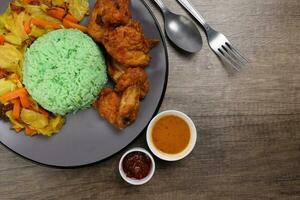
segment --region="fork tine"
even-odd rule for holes
[[[224,45],[221,46],[232,60],[234,60],[235,63],[239,64],[240,67],[244,66],[246,63],[241,60],[232,50]]]
[[[219,52],[217,54],[220,58],[228,64],[237,71],[239,72],[241,68],[239,64],[236,64],[233,60],[228,54],[229,53],[225,53],[225,51],[219,48],[218,50]]]
[[[232,46],[234,45],[232,45],[228,42],[224,43],[239,57],[244,61],[247,63],[249,62],[235,47]]]
[[[239,62],[226,51],[222,50],[227,58],[234,66],[240,70],[241,68],[242,70],[242,68],[244,64],[245,63]]]

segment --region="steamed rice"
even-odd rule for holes
[[[102,52],[89,36],[77,30],[67,29],[61,29],[49,33],[37,39],[26,51],[23,69],[23,82],[33,99],[37,101],[44,108],[53,113],[63,115],[89,107],[96,99],[99,93],[107,81],[105,61]]]

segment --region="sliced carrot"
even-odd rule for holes
[[[65,19],[63,21],[63,26],[66,28],[72,28],[77,29],[83,32],[87,32],[87,27],[83,26],[82,25],[71,22]]]
[[[20,100],[22,107],[27,108],[31,108],[31,104],[32,106],[30,99],[28,98],[28,94],[21,94],[20,96]]]
[[[31,25],[31,21],[26,21],[25,23],[24,21],[23,27],[24,25],[24,30],[28,35],[31,31],[31,27],[30,27]]]
[[[27,96],[28,93],[27,92],[25,88],[21,88],[16,90],[15,90],[4,95],[0,96],[0,101],[1,103],[5,103],[12,100],[22,96]],[[22,101],[21,102],[22,104]]]
[[[38,112],[42,114],[47,117],[49,117],[50,114],[45,110],[43,108],[39,107]]]
[[[50,17],[51,16],[60,20],[64,20],[63,19],[66,15],[66,10],[62,8],[58,7],[51,7],[53,8],[49,8],[47,11],[47,13]]]
[[[20,101],[19,99],[14,99],[13,102],[13,108],[12,115],[15,120],[18,120],[20,117],[21,108]]]
[[[28,127],[26,127],[25,130],[25,134],[28,136],[32,136],[36,134],[36,131],[35,130]]]
[[[64,17],[64,19],[77,24],[79,21],[79,20],[69,13]]]
[[[40,19],[33,18],[31,22],[33,22],[31,23],[41,28],[42,28],[49,29],[47,28],[60,29],[61,27],[61,25],[59,23],[55,23],[48,21]]]
[[[0,45],[3,45],[5,41],[5,37],[2,35],[0,35]]]
[[[26,4],[39,5],[40,3],[40,1],[38,0],[24,0],[22,1]]]

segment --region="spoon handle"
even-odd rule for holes
[[[206,30],[210,29],[209,28],[209,25],[207,24],[205,20],[202,16],[195,8],[190,2],[189,0],[177,0],[184,8],[190,12],[190,14],[194,16],[200,23],[205,29]]]
[[[163,12],[164,12],[168,10],[167,8],[162,1],[163,0],[154,0],[158,6],[159,6],[162,11]]]

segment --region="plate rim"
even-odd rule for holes
[[[152,17],[154,21],[160,35],[165,53],[166,63],[166,70],[165,77],[162,94],[161,95],[157,106],[154,112],[149,121],[140,133],[129,143],[118,151],[107,157],[103,159],[93,162],[87,164],[77,165],[65,166],[53,165],[40,162],[27,157],[17,152],[10,148],[6,145],[0,140],[0,144],[10,151],[22,158],[35,164],[46,167],[58,169],[72,169],[81,168],[85,167],[92,166],[105,161],[111,158],[125,149],[130,145],[136,141],[146,130],[152,118],[158,113],[161,106],[163,102],[167,88],[168,83],[169,71],[169,57],[165,34],[164,36],[162,29],[159,24],[159,22],[148,4],[143,0],[141,0],[141,1],[147,10],[148,10]]]

